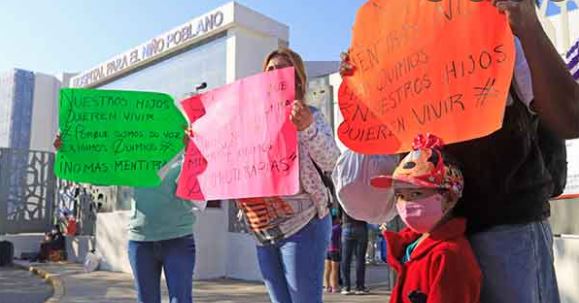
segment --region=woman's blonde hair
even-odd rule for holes
[[[307,83],[307,77],[304,63],[302,59],[299,54],[288,48],[281,47],[269,53],[265,58],[263,65],[263,71],[266,71],[267,66],[270,60],[277,56],[283,57],[289,60],[295,69],[296,79],[296,88],[301,91],[296,91],[296,99],[303,99],[305,95],[306,91]]]

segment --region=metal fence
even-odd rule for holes
[[[94,235],[97,212],[112,211],[117,199],[117,191],[115,187],[99,187],[81,184],[57,179],[53,171],[55,155],[49,152],[35,151],[6,148],[0,148],[0,234],[39,233],[49,231],[52,225],[63,219],[64,215],[73,216],[78,224],[77,235]]]
[[[47,152],[0,148],[0,234],[17,233],[35,233],[47,231],[50,227],[53,213],[56,185],[56,178],[53,172],[54,154]]]

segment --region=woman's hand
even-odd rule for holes
[[[295,100],[292,106],[292,110],[290,116],[291,121],[296,127],[298,131],[303,131],[312,124],[314,120],[312,112],[304,102],[300,100]]]
[[[189,126],[185,128],[184,133],[183,142],[185,146],[186,149],[190,140],[193,136],[193,131],[191,127]]]
[[[530,35],[536,35],[535,31],[541,28],[540,22],[537,14],[534,0],[492,0],[492,4],[497,7],[499,11],[506,14],[512,30],[516,36],[520,37],[525,34]]]
[[[354,66],[351,64],[349,56],[349,51],[345,52],[342,52],[340,55],[341,60],[339,70],[340,75],[343,77],[347,76],[351,76],[354,72]]]
[[[62,142],[61,135],[59,134],[57,134],[55,140],[53,141],[53,145],[56,150],[58,151],[62,146]]]

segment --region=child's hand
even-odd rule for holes
[[[388,224],[384,223],[380,225],[379,228],[381,232],[387,231],[388,230],[387,225]]]

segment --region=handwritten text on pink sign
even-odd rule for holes
[[[291,108],[295,95],[294,68],[286,68],[249,77],[225,86],[181,101],[192,126],[193,136],[187,148],[185,159],[177,191],[178,196],[185,199],[202,200],[231,199],[291,195],[299,192],[299,166],[297,150],[297,130],[289,119]]]

